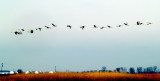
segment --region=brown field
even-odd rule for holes
[[[143,81],[141,80],[146,81],[160,81],[160,73],[143,74],[129,74],[125,73],[111,72],[98,72],[82,73],[78,73],[68,72],[64,72],[62,73],[54,73],[52,74],[48,73],[32,74],[20,74],[4,76],[0,76],[0,81],[116,81],[114,80],[119,81],[133,81],[138,80]]]

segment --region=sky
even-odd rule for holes
[[[4,65],[3,69],[10,70],[14,70],[21,69],[25,71],[30,70],[47,71],[54,70],[56,65],[58,71],[67,71],[65,70],[74,71],[101,70],[102,66],[106,66],[108,70],[109,69],[113,70],[117,67],[127,67],[125,68],[142,66],[143,67],[156,66],[160,67],[160,59],[159,61],[160,53],[160,40],[159,36],[160,24],[160,11],[159,0],[3,0],[0,4],[0,63],[3,63]],[[37,31],[32,34],[25,32],[21,35],[14,35],[12,32],[22,28],[25,29],[34,29],[38,27],[42,27],[42,31]],[[114,28],[96,29],[92,28],[94,24],[98,26],[105,26],[110,25]],[[53,28],[48,30],[43,27],[45,26],[52,26],[51,23],[57,24],[57,28]],[[123,26],[119,28],[115,26],[123,23],[128,22],[129,26]],[[137,26],[136,24],[137,20],[142,22],[146,25]],[[79,26],[84,25],[86,26],[85,30],[81,30]],[[65,26],[68,24],[73,26],[71,30]],[[153,24],[147,26],[145,22],[152,22]]]

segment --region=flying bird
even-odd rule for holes
[[[21,31],[26,31],[23,29],[21,29]]]
[[[86,27],[85,26],[81,26],[79,27],[83,29],[82,30]]]
[[[19,30],[18,34],[22,34],[21,30],[20,32]]]
[[[147,22],[147,25],[153,24],[151,22]]]
[[[140,23],[140,25],[143,25],[143,23]]]
[[[37,28],[35,29],[41,31],[42,28]]]
[[[102,27],[99,28],[101,29],[106,28],[102,26]]]
[[[137,25],[141,25],[144,24],[139,21],[137,21]]]
[[[20,31],[15,31],[14,33],[15,35],[22,34],[22,32]],[[11,33],[12,33],[12,32],[11,31]]]
[[[111,28],[111,26],[107,25],[108,28]]]
[[[95,24],[94,27],[94,28],[98,28]]]
[[[16,36],[18,33],[17,31],[14,32]]]
[[[128,26],[128,23],[127,22],[122,24],[126,25],[124,26]]]
[[[117,25],[117,27],[121,27],[123,25]]]
[[[48,29],[52,29],[50,27],[46,26],[44,26]]]
[[[27,32],[31,33],[35,32],[31,29]]]
[[[58,27],[56,25],[52,23],[53,28],[54,27]]]
[[[140,25],[140,21],[137,21],[137,25]]]
[[[71,25],[67,25],[68,28],[69,26],[70,30],[72,26]]]

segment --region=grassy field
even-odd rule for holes
[[[77,73],[69,72],[65,72],[63,73],[49,73],[33,74],[20,74],[4,76],[0,76],[0,81],[116,81],[114,80],[119,81],[133,81],[137,80],[144,81],[160,81],[160,73],[146,74],[129,74],[125,73],[111,72],[98,72],[82,73]]]

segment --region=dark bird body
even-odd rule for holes
[[[129,26],[128,25],[127,21],[126,23],[124,23],[125,26]]]
[[[111,28],[111,26],[107,25],[108,28]]]
[[[94,27],[94,28],[98,28],[95,24]]]
[[[20,30],[19,32],[17,31],[13,32],[16,34],[14,35],[22,34],[22,32]]]
[[[16,36],[18,33],[17,31],[14,32]]]
[[[119,25],[116,27],[121,27],[123,25]]]
[[[42,28],[36,28],[36,30],[40,30],[40,32]]]
[[[50,27],[46,26],[44,26],[48,29],[50,29]]]
[[[67,25],[68,28],[69,26],[70,30],[72,26],[71,25]]]
[[[26,31],[23,29],[21,29],[21,31]]]
[[[147,25],[153,24],[151,22],[147,22]]]
[[[52,23],[53,28],[54,27],[58,27],[56,25]]]
[[[104,29],[106,27],[101,26],[103,27],[100,27],[100,29]]]
[[[141,25],[144,24],[139,21],[137,21],[137,25]]]
[[[27,32],[32,33],[33,33],[35,32],[31,29]]]
[[[82,30],[86,27],[84,26],[79,27],[83,29]]]

